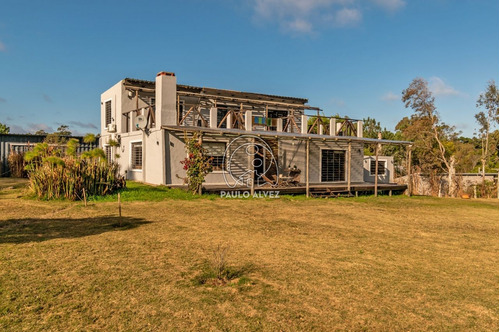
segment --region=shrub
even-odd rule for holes
[[[72,139],[68,141],[65,147],[57,146],[50,146],[46,143],[38,143],[33,150],[25,153],[26,168],[30,183],[30,189],[38,198],[49,199],[65,198],[72,200],[83,199],[83,190],[88,196],[95,195],[105,195],[125,186],[125,179],[119,175],[119,166],[115,163],[107,163],[104,151],[97,149],[85,152],[78,157],[76,153],[78,142]]]
[[[23,152],[17,152],[11,151],[11,152],[8,157],[8,162],[10,170],[10,173],[12,177],[21,178],[27,177],[27,173],[25,169],[24,154]]]
[[[205,180],[205,176],[212,171],[211,159],[207,155],[205,150],[202,146],[202,144],[199,139],[198,134],[195,133],[192,138],[186,141],[186,149],[188,156],[181,162],[182,164],[187,176],[185,180],[188,185],[188,189],[194,194],[198,193],[201,194],[202,185]]]

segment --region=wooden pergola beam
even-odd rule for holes
[[[303,110],[307,109],[312,110],[321,110],[320,108],[302,104],[289,103],[283,102],[259,100],[252,99],[246,98],[232,97],[206,94],[202,93],[194,93],[190,92],[178,91],[177,94],[187,96],[191,96],[201,98],[219,100],[232,101],[238,103],[242,103],[260,105],[270,105],[294,108],[298,110]]]

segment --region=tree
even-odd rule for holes
[[[38,130],[33,134],[38,135],[46,135],[48,134],[45,130],[41,129],[39,130]]]
[[[2,123],[0,123],[0,134],[9,134],[10,132],[10,127],[9,127],[6,125]]]
[[[456,191],[455,176],[455,167],[456,159],[454,154],[455,150],[454,141],[457,137],[453,127],[440,122],[439,116],[434,103],[435,99],[429,89],[427,81],[421,78],[415,78],[410,84],[408,88],[403,91],[402,101],[405,103],[405,107],[413,109],[414,113],[410,119],[404,119],[406,123],[401,123],[400,129],[404,126],[404,133],[414,140],[417,152],[421,162],[425,162],[425,167],[435,172],[437,166],[447,172],[448,176],[448,196],[454,196]]]
[[[480,95],[477,101],[476,108],[484,108],[487,112],[480,111],[475,116],[476,120],[479,125],[479,133],[481,140],[481,162],[482,166],[481,169],[483,185],[484,187],[485,179],[485,171],[488,159],[495,148],[495,146],[491,146],[491,128],[498,125],[499,117],[499,92],[497,87],[495,81],[489,81],[486,90],[482,93]]]
[[[61,136],[71,136],[72,132],[70,131],[69,130],[69,126],[65,125],[60,125],[57,129],[56,133],[60,135]]]

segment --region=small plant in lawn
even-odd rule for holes
[[[205,150],[202,146],[197,133],[195,133],[192,138],[186,141],[186,149],[188,156],[180,162],[182,163],[187,176],[184,180],[187,182],[189,191],[195,194],[201,194],[202,189],[202,185],[205,180],[205,176],[212,171],[211,158],[208,157]]]
[[[238,278],[238,285],[242,285],[250,283],[250,279],[243,276],[246,271],[249,270],[249,267],[242,268],[238,268],[230,265],[228,261],[228,255],[230,247],[227,245],[223,245],[219,244],[212,252],[211,258],[202,265],[202,270],[201,274],[197,275],[194,280],[196,284],[203,285],[205,284],[222,286]],[[244,279],[241,283],[240,279]]]

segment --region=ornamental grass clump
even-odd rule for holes
[[[71,200],[83,199],[84,190],[87,196],[98,195],[105,195],[125,186],[125,179],[119,175],[119,166],[115,163],[108,163],[103,149],[94,149],[77,155],[78,140],[72,139],[64,146],[53,146],[45,142],[37,144],[33,150],[25,153],[26,168],[30,183],[30,189],[35,196],[41,199],[52,199],[65,198]]]

